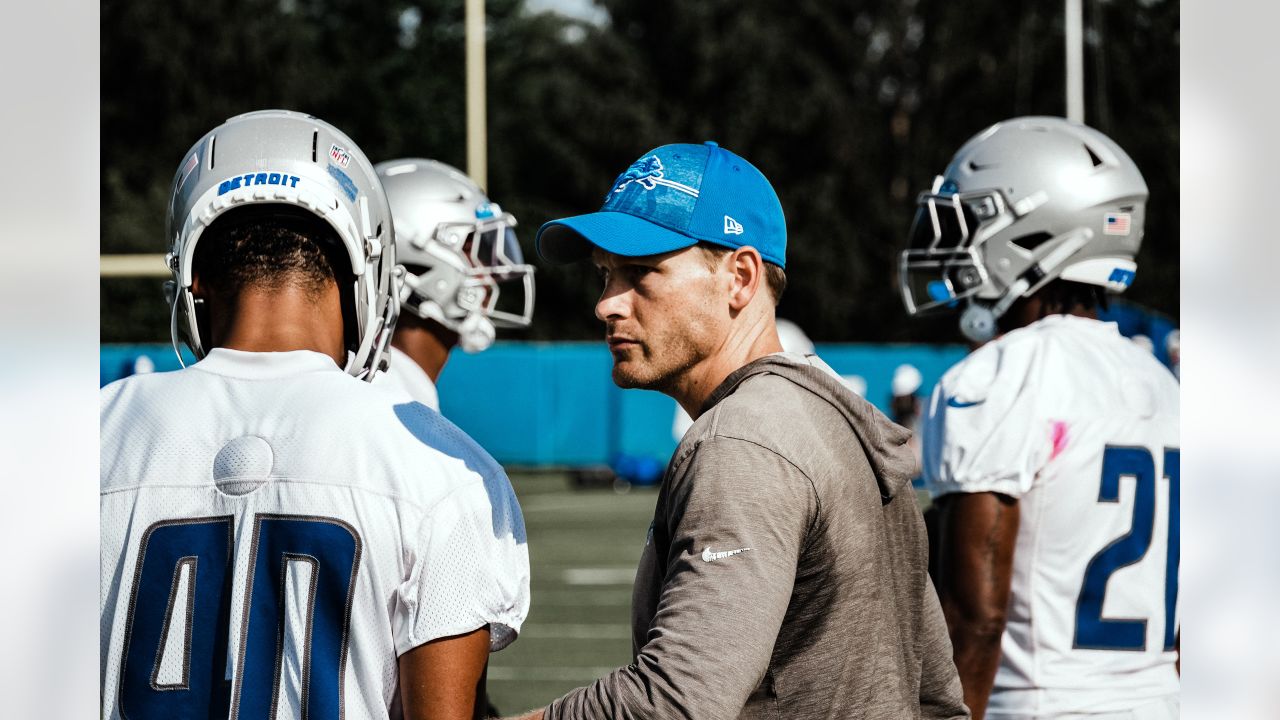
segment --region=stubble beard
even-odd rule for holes
[[[693,343],[680,339],[666,344],[662,349],[655,349],[643,342],[639,348],[629,350],[621,359],[616,353],[613,357],[612,379],[617,386],[624,389],[643,389],[657,391],[669,395],[688,370],[699,362],[697,350]]]

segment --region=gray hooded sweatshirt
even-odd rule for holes
[[[968,718],[945,624],[927,569],[927,537],[910,482],[917,465],[906,443],[911,434],[843,386],[837,375],[816,357],[778,353],[756,360],[730,375],[708,400],[701,415],[680,443],[666,471],[633,593],[633,663],[550,704],[548,720],[675,718],[709,720],[742,718],[840,719]]]

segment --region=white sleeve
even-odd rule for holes
[[[500,650],[514,640],[529,610],[529,564],[524,524],[516,498],[505,475],[499,470],[485,482],[470,482],[452,492],[431,510],[421,524],[408,578],[399,590],[393,623],[397,655],[432,640],[468,632],[489,625],[492,651]]]
[[[923,443],[923,468],[926,487],[932,497],[953,493],[997,492],[1018,498],[1029,491],[1040,468],[1046,462],[1051,445],[1044,421],[1039,416],[1037,395],[1045,389],[1037,387],[1037,343],[1025,340],[1011,344],[991,343],[979,349],[949,371],[935,387],[925,420]]]

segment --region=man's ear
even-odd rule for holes
[[[201,280],[201,275],[197,272],[193,272],[191,290],[193,296],[202,299],[205,297],[205,289]]]
[[[758,292],[764,276],[764,262],[760,254],[754,247],[744,246],[733,251],[727,258],[727,269],[732,273],[732,282],[730,292],[730,308],[735,311],[740,311],[748,305]]]

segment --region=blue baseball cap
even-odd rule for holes
[[[540,256],[553,263],[566,263],[586,258],[594,245],[613,254],[631,257],[661,254],[689,247],[701,241],[734,249],[745,246],[754,247],[766,261],[785,268],[786,230],[782,206],[770,183],[758,169],[739,156],[709,141],[703,144],[668,144],[647,152],[617,177],[599,212],[551,221],[540,227],[534,242]]]

